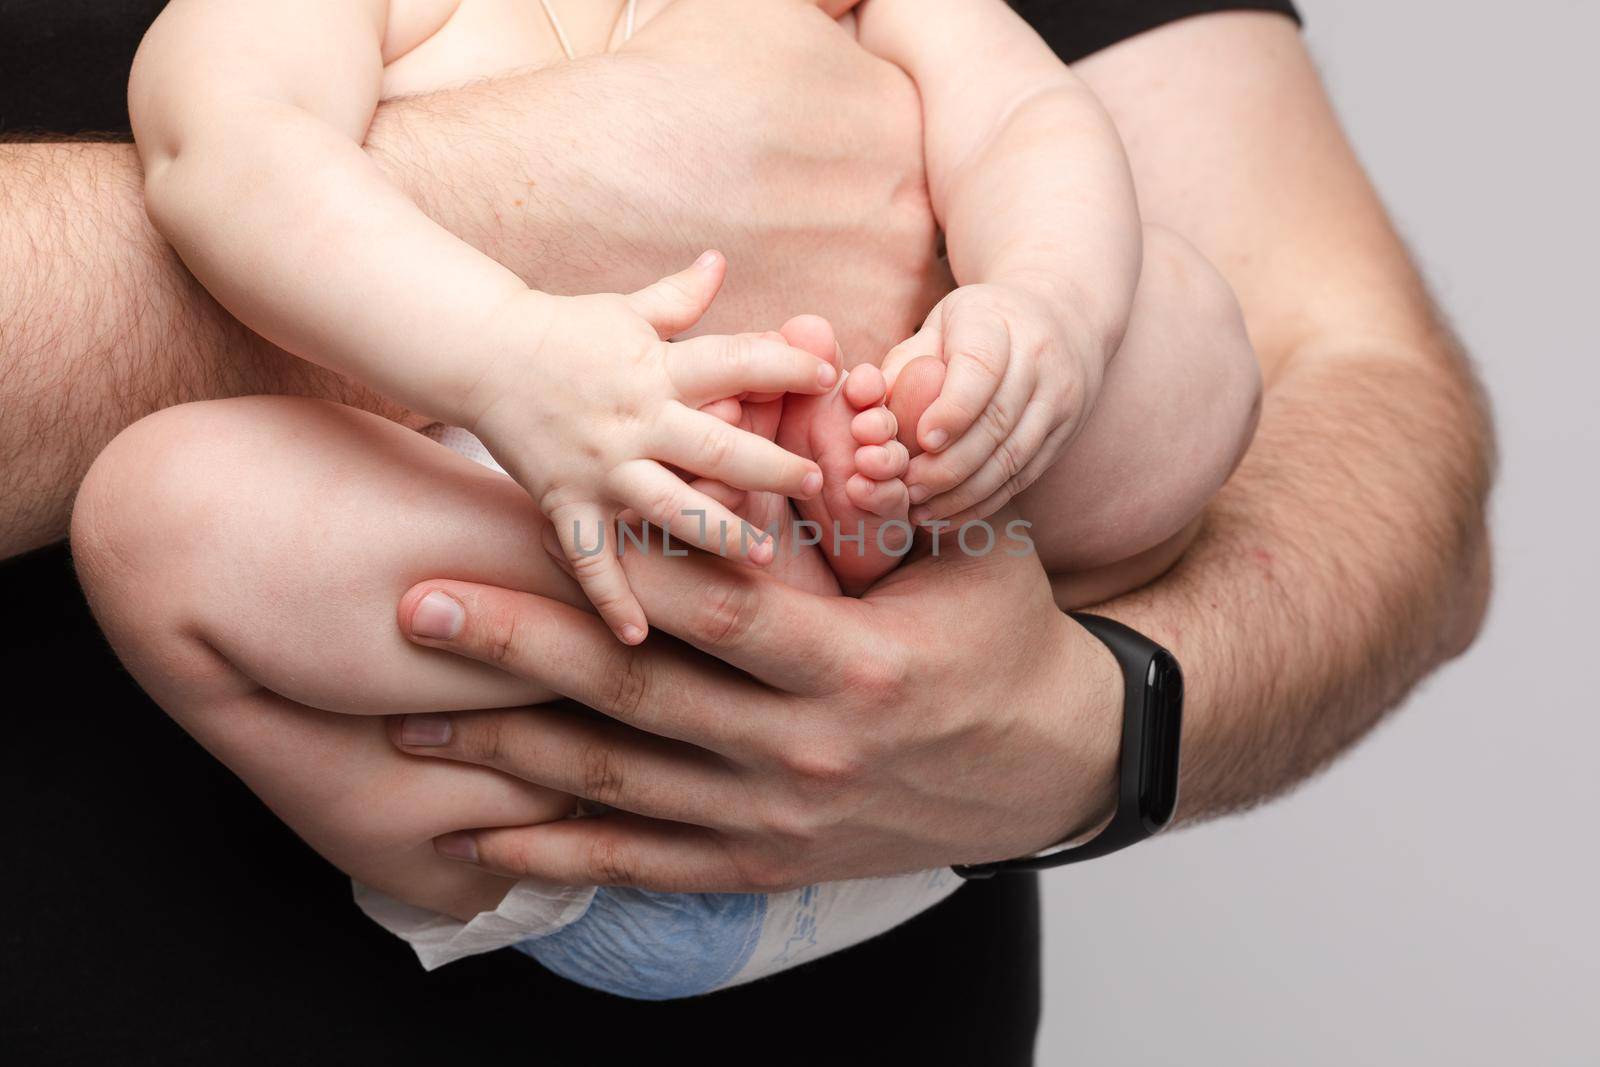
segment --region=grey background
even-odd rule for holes
[[[1600,304],[1600,229],[1597,225],[1600,5],[1588,0],[1302,0],[1310,43],[1358,151],[1484,374],[1496,407],[1504,461],[1493,509],[1498,582],[1489,620],[1474,650],[1426,683],[1409,704],[1330,771],[1267,809],[1183,832],[1113,859],[1046,876],[1046,1009],[1040,1064],[1600,1064],[1600,787],[1600,571],[1595,560],[1600,514],[1600,349],[1594,315]]]

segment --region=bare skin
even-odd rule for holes
[[[109,639],[142,686],[321,853],[361,882],[411,903],[464,918],[493,907],[509,883],[438,856],[427,842],[451,831],[562,820],[573,810],[574,797],[487,775],[454,787],[449,805],[432,803],[437,778],[391,746],[380,723],[334,723],[376,704],[389,713],[544,703],[560,695],[499,672],[421,652],[383,623],[403,589],[446,564],[461,578],[525,590],[581,607],[586,600],[555,561],[550,528],[515,485],[415,434],[349,410],[284,398],[171,408],[138,424],[116,440],[93,468],[80,496],[74,534],[85,588]],[[743,405],[741,428],[764,438],[785,439],[824,467],[854,469],[860,440],[890,441],[895,428],[882,407],[884,381],[869,364],[824,397]],[[853,559],[882,572],[900,558],[876,552],[827,558],[818,549],[779,543],[773,567],[786,583],[815,595],[838,595]],[[1226,287],[1172,286],[1205,265],[1193,257],[1151,277],[1156,289],[1140,297],[1187,324],[1232,306]],[[1113,364],[1101,419],[1123,409],[1115,394],[1144,387],[1143,366],[1173,359],[1174,349],[1126,349]],[[824,320],[802,316],[783,327],[787,342],[822,359],[838,359],[837,340]],[[1221,478],[1254,429],[1254,393],[1237,394],[1232,437],[1215,438]],[[784,498],[716,491],[759,529],[788,515]],[[799,504],[802,514],[848,522],[858,514],[843,492]],[[1179,423],[1193,395],[1167,388],[1153,417]],[[247,462],[253,474],[247,484],[225,473]],[[320,754],[311,764],[292,755],[303,744]],[[1161,521],[1182,527],[1189,517],[1173,515]],[[852,430],[858,419],[877,429]]]
[[[1468,644],[1481,617],[1487,581],[1483,504],[1489,482],[1490,434],[1467,371],[1342,139],[1294,28],[1269,16],[1220,14],[1153,31],[1079,65],[1127,138],[1145,213],[1190,235],[1241,295],[1247,322],[1268,373],[1261,432],[1182,563],[1159,582],[1102,608],[1161,639],[1184,660],[1189,686],[1184,816],[1192,819],[1258,802],[1310,774],[1366,730],[1424,674]],[[708,795],[695,764],[644,759],[654,742],[631,726],[662,728],[685,712],[662,682],[693,683],[704,745],[741,751],[729,771],[747,802],[701,812],[701,831],[668,835],[648,820],[476,835],[475,855],[487,871],[678,888],[759,888],[1028,851],[1088,822],[1105,804],[1114,679],[1092,644],[1057,617],[1043,577],[1013,562],[995,570],[916,564],[864,602],[835,597],[814,610],[728,572],[680,567],[657,574],[649,598],[686,638],[761,675],[741,682],[709,660],[661,649],[621,660],[574,611],[474,584],[426,582],[405,599],[404,623],[429,591],[448,587],[467,611],[457,637],[417,639],[575,689],[618,661],[658,699],[651,722],[629,713],[625,693],[583,692],[624,726],[571,723],[561,738],[589,740],[587,763],[551,744],[543,711],[449,715],[447,740],[405,748],[471,781],[468,763],[623,801]],[[761,96],[780,74],[812,74],[803,25],[740,24],[731,5],[732,27],[711,53],[661,40],[659,59],[678,62],[686,87],[651,119],[681,125],[687,155],[713,143],[746,145],[703,120],[748,115],[745,137],[762,137],[791,95]],[[762,272],[739,283],[741,302],[790,282],[828,287],[811,306],[855,330],[890,320],[888,294],[929,275],[885,269],[875,286],[821,271],[783,276],[794,259],[752,257]],[[623,248],[647,248],[667,266],[694,252],[623,209],[646,200],[574,183],[571,232],[605,249],[604,225]],[[909,115],[856,108],[862,97],[842,92],[826,113],[872,133],[849,142],[880,156],[833,160],[863,170],[852,195],[906,166]],[[414,151],[394,165],[419,190],[451,165],[451,153],[429,154],[418,114],[395,110],[379,132]],[[917,232],[916,212],[865,212],[875,227],[852,230],[872,254],[847,260],[846,271],[878,271],[900,254],[872,237]],[[786,619],[791,639],[756,653],[710,604]],[[762,227],[710,209],[684,222],[728,252]],[[681,208],[717,200],[675,168],[652,176]],[[761,172],[797,184],[787,204],[804,204],[817,176],[797,162]],[[56,483],[6,499],[38,502],[43,528],[63,515]],[[1020,645],[971,640],[975,618],[993,618],[1024,638]],[[480,222],[483,245],[517,241],[509,208]],[[440,216],[473,217],[477,205],[433,187],[426,199]],[[838,670],[834,649],[851,649],[850,690],[806,684]],[[855,71],[847,61],[802,96],[813,105]],[[777,727],[807,730],[823,747],[797,753]],[[589,289],[598,263],[575,259],[566,282]],[[126,153],[75,153],[68,173],[88,158],[127,170]],[[876,310],[860,317],[832,312],[868,292]],[[459,130],[466,135],[496,113],[492,95]],[[67,462],[69,479],[81,446],[43,437]],[[572,781],[571,767],[624,771]],[[625,130],[633,113],[618,107],[607,128]],[[840,729],[870,720],[870,736]],[[294,624],[314,624],[325,602]],[[112,555],[86,565],[116,570]],[[505,105],[502,122],[528,113]]]

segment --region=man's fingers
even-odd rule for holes
[[[390,737],[397,747],[412,754],[491,768],[519,780],[639,814],[711,826],[729,812],[732,782],[727,763],[699,748],[652,735],[568,703],[532,707],[447,714],[394,717],[390,723]]]
[[[600,817],[573,819],[527,827],[470,831],[445,835],[434,842],[439,854],[514,878],[529,878],[569,885],[624,885],[661,891],[741,891],[750,887],[733,862],[726,847],[714,832],[692,825],[653,820],[616,811]]]
[[[706,251],[687,269],[662,279],[628,296],[629,303],[657,332],[662,339],[669,339],[693,327],[710,307],[720,289],[726,274],[726,261],[719,252]]]
[[[652,734],[681,740],[723,753],[740,735],[728,722],[730,712],[758,708],[764,690],[736,671],[723,671],[700,656],[670,642],[633,647],[619,643],[600,620],[584,610],[532,594],[463,582],[432,580],[413,587],[401,601],[401,629],[416,643],[476,660],[530,681]],[[442,597],[454,607],[449,627],[436,626],[437,610],[425,614],[419,608]],[[690,562],[672,558],[668,565]]]
[[[849,661],[874,639],[871,619],[858,616],[866,610],[856,601],[807,593],[759,570],[731,566],[708,556],[693,554],[685,558],[667,558],[658,553],[646,555],[629,551],[624,559],[633,583],[657,631],[665,631],[757,679],[791,694],[834,692]]]
[[[801,499],[813,497],[822,489],[823,475],[817,464],[790,453],[772,441],[738,429],[705,413],[674,405],[669,407],[653,428],[655,458],[704,478],[711,478],[739,489],[770,492]]]
[[[577,505],[555,509],[549,516],[571,572],[592,604],[619,639],[632,646],[644,641],[647,631],[646,617],[628,585],[627,578],[617,557],[615,518],[611,511],[592,505]]]
[[[1005,320],[996,312],[978,305],[956,304],[949,310],[943,331],[943,352],[946,365],[945,378],[939,394],[929,406],[916,427],[917,442],[925,451],[938,452],[967,432],[990,403],[1000,386],[1010,360],[1010,335]]]
[[[658,463],[644,459],[624,464],[612,473],[608,487],[622,503],[658,529],[665,530],[683,542],[729,558],[745,560],[760,566],[770,563],[776,554],[771,536],[755,528],[708,495],[693,489]]]
[[[719,398],[747,394],[820,393],[830,388],[839,380],[837,367],[811,353],[790,345],[777,335],[741,334],[697,337],[675,343],[668,348],[667,372],[682,401],[694,408]]]

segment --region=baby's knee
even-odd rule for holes
[[[281,398],[247,398],[180,405],[152,414],[124,430],[97,458],[83,480],[75,502],[71,528],[71,547],[78,576],[101,627],[125,661],[159,651],[165,660],[176,646],[206,643],[204,619],[222,617],[244,607],[248,591],[275,572],[261,546],[273,543],[304,509],[289,498],[286,481],[277,468],[301,406],[319,402]]]
[[[174,575],[174,565],[214,532],[207,529],[219,516],[206,497],[219,485],[213,465],[219,456],[210,446],[219,443],[208,434],[208,403],[176,406],[150,415],[124,430],[97,457],[80,485],[73,508],[70,542],[78,577],[103,623],[143,600],[140,610],[147,622],[162,622],[178,589],[166,579]]]
[[[1192,345],[1167,348],[1177,358],[1204,366],[1206,377],[1216,384],[1216,393],[1236,398],[1236,405],[1251,411],[1258,409],[1263,387],[1260,370],[1237,296],[1226,279],[1195,246],[1174,232],[1159,225],[1146,224],[1144,265],[1141,288],[1149,287],[1151,300],[1157,300],[1185,326]]]
[[[1263,396],[1262,375],[1237,296],[1226,279],[1197,248],[1176,233],[1158,225],[1145,224],[1145,258],[1139,299],[1160,307],[1168,322],[1179,324],[1175,344],[1169,336],[1151,348],[1157,358],[1170,361],[1171,382],[1181,382],[1191,410],[1209,413],[1214,433],[1214,460],[1226,476],[1242,457],[1256,430]]]

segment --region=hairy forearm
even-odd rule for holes
[[[562,294],[634,290],[685,265],[708,246],[727,254],[732,276],[701,327],[718,333],[770,327],[800,310],[836,321],[852,359],[871,358],[911,332],[948,285],[934,252],[933,221],[917,192],[923,188],[916,94],[898,71],[850,47],[833,26],[798,7],[705,4],[672,9],[672,32],[654,25],[625,51],[381,105],[364,146],[386,176],[438,224],[544,291]],[[232,322],[191,279],[149,226],[139,192],[140,172],[131,145],[0,145],[0,519],[0,554],[12,554],[63,535],[80,475],[111,436],[144,414],[180,401],[253,393],[310,393],[400,416],[397,405],[269,347]],[[821,119],[797,132],[783,104],[808,99]],[[830,249],[830,270],[813,269],[820,247]],[[837,63],[816,63],[828,47]]]
[[[243,328],[200,287],[148,220],[142,193],[143,174],[135,150],[127,144],[57,141],[0,144],[0,559],[64,537],[76,488],[95,455],[122,429],[153,411],[186,401],[265,393],[314,395],[373,410],[396,419],[411,418],[402,406],[332,372],[289,356]],[[479,247],[490,247],[524,269],[537,260],[541,234],[554,234],[565,221],[557,199],[520,206],[514,241],[496,206],[510,174],[541,182],[561,165],[553,155],[514,155],[512,138],[479,137],[469,153],[453,130],[469,108],[512,95],[501,85],[487,84],[467,90],[447,110],[440,101],[402,101],[384,106],[369,148],[388,174],[403,174],[414,191],[430,190],[423,203],[437,205],[439,220]],[[530,111],[546,98],[521,81],[515,96]],[[424,149],[441,135],[450,138],[451,152]],[[440,190],[470,185],[482,194],[453,196]],[[552,258],[541,264],[549,274],[560,275],[562,263]],[[502,169],[485,173],[485,154]]]
[[[140,191],[140,171],[132,146],[105,143],[0,144],[0,556],[12,555],[63,536],[76,486],[95,455],[119,430],[151,411],[186,400],[264,392],[307,392],[380,408],[377,399],[321,371],[298,364],[253,338],[207,298],[147,222]]]
[[[1202,535],[1178,567],[1159,583],[1107,605],[1104,611],[1166,642],[1185,666],[1187,689],[1182,817],[1191,820],[1254,805],[1310,776],[1379,721],[1425,674],[1467,647],[1482,617],[1489,585],[1485,505],[1492,476],[1493,448],[1488,416],[1470,370],[1443,331],[1426,350],[1318,343],[1289,354],[1268,391],[1258,437],[1248,457],[1209,511]]]

